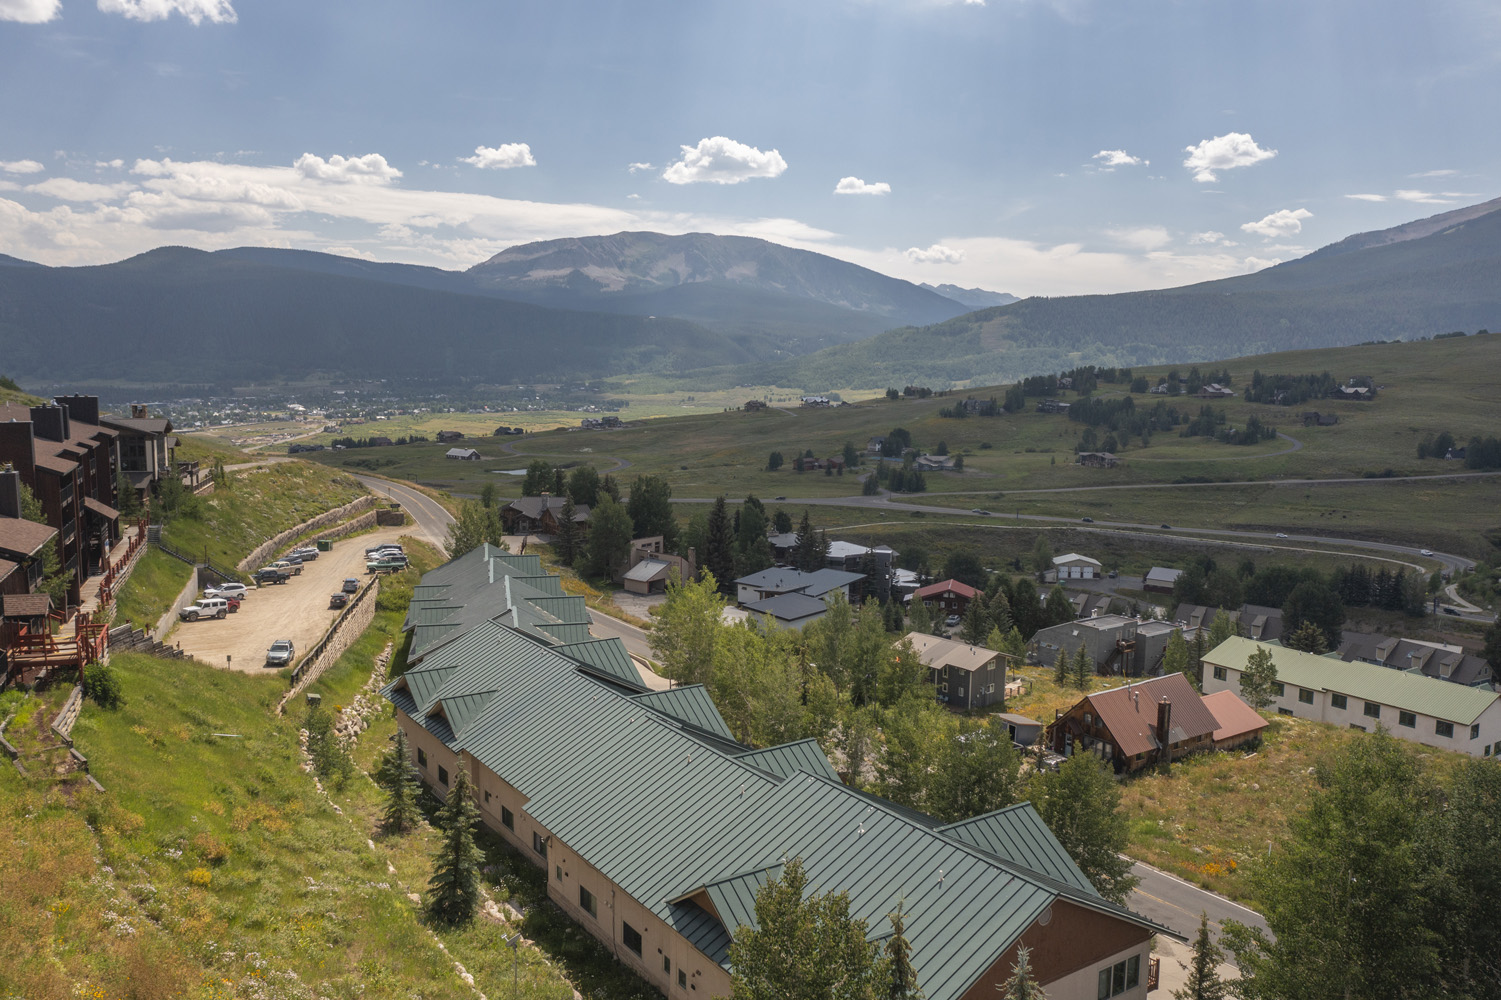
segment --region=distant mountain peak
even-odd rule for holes
[[[965,288],[952,284],[934,285],[923,282],[920,286],[973,309],[981,309],[1007,305],[1019,301],[1019,297],[1008,293],[996,292],[980,288]]]
[[[1501,197],[1486,202],[1449,211],[1382,230],[1355,234],[1315,251],[1304,259],[1340,254],[1422,238],[1501,210]]]

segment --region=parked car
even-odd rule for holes
[[[284,556],[283,560],[293,567],[295,571],[299,573],[305,561],[299,556],[294,553]]]
[[[953,627],[959,625],[962,619],[960,615],[954,614],[946,616],[945,625],[949,627]]]
[[[293,642],[288,639],[274,640],[268,650],[266,657],[266,665],[272,667],[279,667],[291,665],[295,657],[295,648]]]
[[[261,569],[254,574],[255,583],[260,584],[282,584],[287,582],[292,575],[289,571],[277,568],[273,565]]]
[[[293,550],[290,556],[294,556],[299,558],[304,561],[315,561],[319,555],[319,550],[314,546],[308,546]]]
[[[404,556],[391,555],[375,558],[367,561],[366,568],[369,573],[396,571],[406,568],[407,562]]]
[[[360,588],[360,581],[356,578],[345,578],[342,584],[342,592],[346,594],[353,594],[358,592]]]
[[[1086,516],[1082,518],[1082,523],[1094,523],[1094,518]]]
[[[208,586],[204,591],[204,596],[242,599],[247,595],[249,588],[241,583],[235,582]]]
[[[341,591],[330,595],[329,605],[330,609],[341,609],[347,606],[349,599],[349,595]]]
[[[227,610],[231,613],[235,613],[240,609],[241,601],[238,597],[229,597],[225,599],[227,603]]]
[[[205,597],[180,609],[179,618],[183,621],[196,621],[202,618],[224,619],[229,611],[228,600],[224,598],[212,597]]]
[[[1108,578],[1113,579],[1118,578],[1118,571],[1111,569],[1107,574]]]
[[[1456,608],[1449,606],[1442,606],[1441,609],[1442,613],[1452,616],[1461,617],[1461,612]]]
[[[270,564],[270,568],[284,572],[289,575],[300,575],[302,568],[300,561],[294,565],[288,560],[279,560]]]
[[[399,543],[384,543],[379,545],[367,548],[365,552],[367,559],[383,552],[392,551],[403,554],[404,550]]]

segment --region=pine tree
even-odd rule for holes
[[[1072,673],[1074,685],[1081,690],[1085,690],[1089,687],[1090,679],[1094,672],[1093,660],[1082,641],[1074,656]]]
[[[982,645],[990,629],[990,623],[983,602],[978,599],[970,601],[962,623],[960,637],[962,641],[970,645]]]
[[[915,970],[912,966],[910,958],[911,946],[905,935],[905,916],[903,912],[904,900],[899,900],[897,909],[887,915],[892,927],[892,934],[885,946],[887,964],[890,974],[890,985],[886,992],[887,1000],[923,1000],[924,994],[918,984]]]
[[[809,557],[816,542],[815,535],[811,525],[808,511],[805,507],[797,532],[796,555],[795,565],[798,570],[809,571]]]
[[[555,540],[555,548],[561,562],[566,566],[573,566],[579,552],[579,529],[574,519],[578,513],[571,493],[565,499],[558,521],[558,533]]]
[[[1201,925],[1193,946],[1192,964],[1185,967],[1189,974],[1184,986],[1173,993],[1174,1000],[1225,1000],[1230,995],[1228,986],[1220,979],[1217,968],[1223,959],[1223,952],[1211,937],[1206,913],[1201,911]]]
[[[1258,645],[1255,651],[1248,656],[1245,667],[1240,676],[1240,692],[1243,699],[1252,707],[1259,711],[1264,710],[1274,702],[1273,686],[1277,680],[1277,671],[1271,652],[1267,647]]]
[[[480,907],[481,891],[479,871],[482,855],[474,840],[474,828],[480,815],[471,798],[466,768],[460,764],[456,769],[455,779],[436,820],[443,833],[433,859],[433,874],[429,880],[427,913],[436,922],[453,926],[469,924]]]
[[[735,574],[735,555],[733,529],[725,497],[721,495],[716,500],[709,513],[705,550],[702,554],[702,568],[715,577],[721,591],[727,594],[733,593]]]
[[[1056,653],[1053,665],[1054,681],[1061,687],[1068,683],[1070,661],[1065,649],[1061,645]]]
[[[1013,968],[1013,974],[1006,982],[997,986],[997,991],[1003,994],[1003,1000],[1047,1000],[1046,994],[1033,977],[1030,965],[1030,949],[1024,946],[1018,948],[1017,961]]]
[[[388,798],[382,821],[383,828],[389,831],[404,832],[415,827],[421,815],[417,800],[420,789],[416,773],[411,763],[410,749],[404,730],[398,728],[391,747],[382,759],[375,775],[377,784],[387,792]]]
[[[1313,621],[1304,621],[1299,627],[1288,636],[1284,638],[1283,644],[1292,649],[1319,655],[1325,654],[1328,650],[1323,631]]]

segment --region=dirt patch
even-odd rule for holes
[[[395,541],[410,530],[392,527],[334,543],[333,549],[303,567],[303,572],[286,583],[251,589],[238,612],[225,619],[178,623],[166,640],[195,658],[214,666],[249,673],[265,672],[265,654],[272,640],[291,638],[300,656],[319,641],[340,612],[329,607],[329,596],[339,591],[346,576],[366,580],[364,549],[384,542]]]

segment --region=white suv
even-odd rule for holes
[[[204,597],[234,598],[244,599],[248,592],[246,585],[237,582],[208,586],[204,591]]]
[[[228,601],[222,597],[205,597],[192,604],[183,607],[179,612],[179,618],[183,621],[195,621],[201,618],[209,618],[224,619],[228,613]]]

